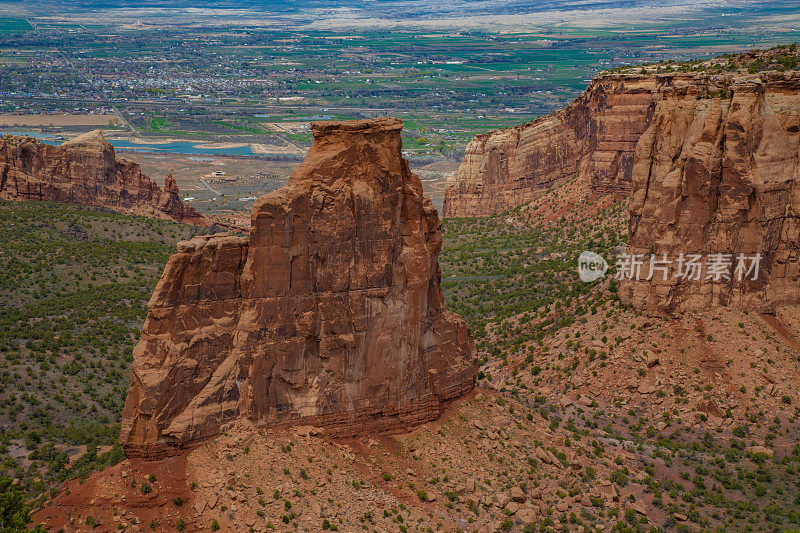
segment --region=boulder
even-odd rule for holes
[[[775,451],[771,449],[764,446],[758,445],[749,446],[745,447],[745,451],[748,453],[761,454],[765,455],[768,457],[773,457]]]
[[[471,492],[469,493],[475,492],[476,488],[476,481],[474,477],[471,477],[467,479],[465,487],[466,492]]]
[[[527,498],[526,494],[525,494],[520,487],[512,487],[509,493],[509,497],[514,501],[520,503],[524,503]]]

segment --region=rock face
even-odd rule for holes
[[[639,281],[630,269],[619,290],[622,299],[649,313],[665,315],[722,304],[769,311],[782,304],[800,303],[800,138],[800,74],[792,71],[733,77],[721,95],[710,98],[692,91],[671,92],[657,105],[652,122],[638,143],[634,160],[628,254],[642,254],[646,258]],[[681,253],[702,255],[703,270],[700,279],[677,275],[677,260]],[[658,271],[651,280],[643,279],[650,271],[649,255],[676,262],[664,281],[664,272]],[[731,254],[728,279],[715,275],[708,266],[721,260],[711,254]],[[747,274],[757,253],[763,254],[757,278]],[[736,273],[740,254],[744,254],[744,272]]]
[[[45,200],[110,208],[119,212],[168,218],[183,222],[205,224],[205,218],[194,209],[182,203],[178,195],[178,188],[171,176],[167,176],[163,190],[143,174],[136,163],[122,159],[116,159],[113,146],[104,139],[101,131],[97,130],[82,135],[57,146],[39,143],[33,138],[7,135],[0,138],[0,198],[10,200]]]
[[[444,217],[484,216],[512,209],[537,198],[551,187],[577,175],[588,182],[593,192],[626,195],[629,190],[634,148],[640,135],[645,131],[664,88],[688,83],[692,76],[658,76],[623,74],[599,75],[581,96],[564,109],[526,124],[475,136],[469,144],[457,175],[447,183],[443,211]]]
[[[260,198],[252,208],[250,237],[217,236],[196,238],[180,244],[178,253],[172,256],[151,300],[141,342],[135,348],[130,390],[125,406],[120,439],[129,455],[155,457],[219,433],[225,423],[241,419],[262,427],[294,423],[324,426],[330,435],[351,435],[399,429],[437,418],[446,402],[472,389],[477,371],[473,339],[464,320],[445,309],[437,257],[441,246],[441,222],[430,200],[423,196],[421,184],[401,155],[400,119],[313,123],[314,143],[305,161],[294,171],[287,186]]]
[[[664,72],[660,65],[631,68],[623,72],[603,74],[596,77],[582,95],[562,110],[527,124],[476,136],[469,144],[457,175],[447,183],[443,211],[444,217],[483,216],[499,213],[529,202],[563,180],[576,177],[584,184],[592,197],[611,194],[618,198],[627,196],[631,189],[634,154],[638,140],[651,124],[657,103],[680,93],[691,98],[730,94],[729,87],[737,73],[770,68],[784,70],[800,58],[798,47],[779,47],[774,49],[716,58],[700,64],[676,65],[680,71]],[[762,73],[768,77],[789,75],[775,70]]]

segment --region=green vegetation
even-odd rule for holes
[[[477,377],[499,392],[498,406],[514,398],[529,412],[519,414],[518,423],[547,424],[570,432],[563,446],[569,448],[576,441],[589,442],[598,462],[609,460],[610,469],[603,476],[619,489],[647,495],[635,498],[654,510],[645,518],[633,510],[599,498],[589,498],[593,510],[560,517],[561,523],[580,524],[590,531],[603,518],[615,517],[614,531],[647,531],[740,530],[745,526],[754,531],[796,531],[800,526],[800,444],[792,444],[800,426],[800,407],[788,420],[760,411],[748,414],[749,424],[707,431],[679,418],[677,410],[650,410],[650,402],[631,401],[636,395],[613,396],[603,408],[595,400],[570,411],[540,392],[543,386],[572,391],[571,376],[589,377],[591,370],[608,365],[608,353],[589,344],[622,341],[581,335],[581,324],[591,315],[602,316],[602,332],[623,313],[636,314],[618,301],[614,280],[582,284],[574,271],[579,253],[584,250],[596,251],[613,263],[614,249],[625,241],[625,205],[620,203],[585,218],[548,220],[534,204],[507,214],[484,218],[446,220],[441,260],[443,285],[449,308],[462,314],[473,328],[482,369]],[[528,526],[524,531],[549,531],[549,517]],[[762,438],[775,455],[746,449]],[[566,200],[557,189],[544,198],[554,206]],[[548,342],[558,332],[565,333],[556,354],[547,355],[555,344]],[[687,397],[689,382],[685,387],[676,385],[671,393],[679,399]],[[588,467],[582,479],[587,483],[601,476]],[[636,461],[613,455],[621,448],[635,455]],[[667,394],[662,389],[654,396],[661,399]],[[658,522],[646,520],[663,513]],[[639,369],[639,376],[647,375],[648,369]],[[563,448],[550,450],[558,457]],[[501,376],[489,376],[489,369]]]
[[[263,128],[256,125],[252,126],[239,124],[234,124],[223,121],[213,121],[213,123],[223,127],[237,131],[259,134],[269,133],[269,131]]]
[[[606,70],[607,73],[624,72],[643,74],[662,74],[676,72],[719,74],[726,72],[731,72],[745,70],[751,74],[763,71],[777,70],[781,72],[797,68],[799,60],[797,53],[798,44],[794,43],[790,45],[779,45],[760,52],[756,55],[742,55],[726,53],[710,59],[672,60],[663,60],[656,63],[643,63],[633,67],[621,66]],[[706,97],[713,96],[727,97],[731,94],[724,91],[720,94],[714,95],[705,95]]]
[[[191,237],[196,228],[171,222],[52,203],[36,202],[0,202],[0,299],[0,455],[0,474],[19,480],[19,489],[40,502],[56,484],[73,477],[85,477],[93,470],[117,463],[124,454],[116,443],[122,407],[127,390],[133,348],[145,318],[147,302],[176,241]]]
[[[0,18],[0,34],[12,34],[25,32],[32,29],[31,25],[27,20],[18,18]]]
[[[12,479],[4,475],[0,475],[0,531],[10,533],[18,531],[28,531],[28,526],[31,522],[30,513],[31,509],[26,503],[26,499],[25,495],[14,483]]]
[[[587,305],[586,298],[591,292],[593,285],[580,282],[575,267],[579,253],[584,250],[592,250],[608,258],[612,257],[614,248],[622,241],[621,220],[622,204],[616,204],[601,216],[615,221],[607,227],[561,219],[551,226],[538,225],[524,222],[519,219],[519,212],[483,218],[449,219],[445,221],[443,246],[440,256],[442,268],[442,284],[449,309],[462,315],[469,323],[477,339],[486,337],[485,325],[490,322],[500,322],[514,315],[527,312],[532,317],[541,310],[553,306],[567,308],[574,304],[585,309]],[[574,315],[557,322],[543,322],[540,326],[539,336],[563,327],[575,320]],[[513,343],[524,342],[526,336],[519,336]]]
[[[166,118],[162,117],[151,117],[147,119],[146,125],[146,129],[151,132],[158,133],[164,133],[169,131],[173,124]]]

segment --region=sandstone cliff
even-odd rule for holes
[[[595,191],[626,194],[629,189],[633,153],[636,142],[647,126],[663,87],[684,83],[684,78],[627,75],[606,75],[597,77],[580,97],[562,110],[527,124],[479,135],[468,144],[464,158],[457,175],[447,182],[443,211],[444,217],[484,216],[508,210],[533,200],[554,185],[577,175],[590,182]]]
[[[469,144],[458,173],[447,182],[443,211],[444,217],[484,216],[512,209],[538,197],[554,185],[577,176],[592,197],[608,194],[623,198],[630,193],[635,145],[651,123],[657,103],[667,95],[682,94],[690,99],[729,92],[729,84],[737,73],[796,64],[798,47],[784,47],[771,50],[717,58],[701,63],[643,66],[597,76],[582,95],[562,110],[527,124],[476,136]]]
[[[800,187],[800,76],[794,71],[731,77],[726,94],[708,99],[693,93],[668,92],[656,108],[651,124],[638,143],[634,160],[628,253],[676,261],[681,253],[701,255],[704,269],[699,279],[678,275],[676,264],[666,277],[660,271],[650,280],[625,279],[620,288],[622,299],[652,314],[667,314],[725,304],[771,312],[777,305],[800,302]],[[728,277],[709,276],[708,263],[717,261],[709,254],[731,255]],[[753,256],[762,253],[758,276],[734,273],[739,265],[738,254],[743,254],[747,271],[754,265]],[[641,275],[646,277],[650,269],[648,259]]]
[[[124,411],[121,440],[129,455],[157,456],[218,433],[224,424],[241,418],[260,426],[300,423],[323,426],[332,435],[351,435],[403,428],[439,417],[444,403],[474,388],[476,360],[472,337],[464,320],[445,309],[437,259],[441,245],[441,220],[401,154],[400,119],[378,119],[358,122],[322,122],[311,125],[315,140],[305,161],[292,173],[288,186],[260,198],[252,208],[250,237],[211,236],[184,242],[170,260],[150,302],[142,339],[135,348],[131,384]]]
[[[194,209],[182,203],[178,195],[178,188],[171,176],[167,176],[163,190],[143,174],[136,163],[123,159],[116,159],[113,146],[104,139],[101,131],[97,130],[82,135],[57,146],[39,143],[33,138],[7,135],[0,138],[0,198],[10,200],[45,200],[110,208],[118,212],[168,218],[183,222],[206,224],[205,218]]]

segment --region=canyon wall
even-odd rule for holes
[[[443,211],[443,217],[487,216],[509,210],[534,200],[554,186],[577,176],[589,196],[594,197],[610,194],[617,198],[627,197],[631,191],[634,154],[638,140],[651,123],[657,104],[667,96],[679,95],[690,100],[729,93],[729,85],[736,74],[720,69],[688,69],[677,72],[656,72],[661,67],[631,68],[624,72],[603,74],[596,77],[582,95],[562,110],[527,124],[475,136],[466,149],[465,157],[456,175],[447,182]],[[755,61],[767,53],[751,53],[726,59],[711,60],[738,68],[740,62]]]
[[[509,210],[535,199],[551,187],[577,175],[587,182],[594,193],[626,195],[630,189],[630,177],[634,149],[640,135],[645,131],[664,88],[691,83],[692,75],[666,76],[626,74],[610,74],[596,77],[583,94],[564,109],[526,124],[475,136],[466,149],[465,157],[456,175],[447,182],[443,211],[444,217],[484,216]]]
[[[172,453],[186,445],[217,434],[226,423],[242,419],[259,426],[303,423],[324,427],[329,434],[342,436],[401,429],[437,418],[447,402],[474,388],[477,368],[473,339],[464,319],[446,310],[440,283],[441,219],[401,154],[400,119],[377,119],[357,122],[324,122],[312,124],[314,142],[305,161],[291,175],[288,186],[260,198],[252,208],[250,237],[218,235],[184,242],[170,259],[152,297],[141,340],[135,348],[131,384],[124,411],[120,440],[129,456],[155,457]]]
[[[680,92],[667,92],[657,106],[651,123],[637,145],[634,161],[627,255],[640,254],[644,260],[640,277],[629,267],[620,285],[621,299],[651,314],[666,315],[716,305],[731,305],[768,312],[781,304],[800,303],[800,146],[800,75],[794,71],[730,77],[725,94],[710,99]],[[649,279],[651,254],[666,264],[673,262],[669,271],[659,270]],[[703,268],[698,278],[688,266],[689,253],[698,256]],[[684,275],[678,271],[682,253]],[[721,261],[727,273],[716,267]]]
[[[109,208],[118,212],[166,218],[189,223],[206,224],[206,220],[199,212],[180,201],[177,186],[171,176],[167,176],[163,190],[150,180],[134,162],[116,158],[113,146],[104,139],[101,131],[97,130],[82,135],[57,146],[40,143],[31,138],[7,135],[0,138],[0,198],[8,200],[30,200],[51,201]]]

